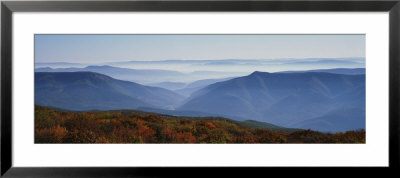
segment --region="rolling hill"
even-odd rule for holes
[[[350,108],[365,109],[365,75],[350,75],[316,72],[294,73],[277,73],[255,72],[250,75],[212,84],[192,94],[183,105],[178,108],[180,110],[191,111],[206,112],[228,116],[235,116],[249,119],[262,121],[286,127],[298,127],[306,129],[310,128],[318,130],[323,128],[316,124],[298,123],[308,120],[317,119],[331,112],[340,108]],[[354,112],[348,112],[348,114],[343,113],[338,120],[342,119],[344,125],[346,122],[345,118],[352,117],[362,117],[362,112],[358,112],[353,116]],[[358,122],[352,125],[354,129],[365,128],[365,122]],[[329,128],[324,128],[333,131],[337,131],[336,124],[331,125]]]
[[[102,74],[91,72],[35,72],[35,104],[73,110],[86,110],[97,109],[101,110],[118,109],[134,109],[138,107],[154,107],[168,109],[174,108],[178,104],[183,101],[184,97],[171,91],[162,88],[145,86],[132,82],[117,80],[111,77]]]
[[[106,65],[92,65],[90,66],[80,68],[76,67],[64,68],[59,68],[43,67],[35,68],[35,72],[84,72],[82,71],[93,72],[102,74],[121,80],[125,80],[142,84],[150,86],[161,87],[170,90],[177,90],[186,88],[191,91],[196,87],[203,87],[207,85],[225,79],[209,79],[217,76],[236,76],[230,72],[201,71],[196,71],[183,73],[181,72],[171,70],[151,69],[136,69],[117,67]],[[225,78],[227,77],[220,77]]]
[[[233,143],[237,144],[242,143],[343,143],[365,143],[365,130],[349,131],[341,133],[325,133],[309,130],[291,129],[279,127],[266,123],[254,121],[237,121],[219,117],[177,117],[131,110],[95,111],[83,112],[62,111],[35,105],[35,125],[34,140],[36,144],[63,143],[69,144],[74,143],[153,143],[161,144],[166,143]]]
[[[149,83],[149,81],[155,82],[156,81],[162,82],[163,81],[182,77],[184,74],[179,72],[166,70],[144,69],[133,69],[116,67],[105,65],[101,66],[89,66],[82,68],[70,67],[72,68],[49,68],[51,67],[36,68],[34,72],[72,72],[85,71],[98,73],[102,74],[121,80],[126,80],[143,84],[144,83]]]

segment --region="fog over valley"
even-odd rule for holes
[[[53,71],[92,71],[107,74],[118,79],[127,80],[144,84],[151,84],[165,82],[177,82],[190,83],[198,80],[211,79],[217,79],[240,76],[247,75],[255,71],[271,72],[292,71],[300,71],[318,69],[347,68],[365,68],[365,58],[308,58],[304,59],[270,59],[266,60],[242,59],[201,60],[173,60],[151,61],[129,61],[83,64],[79,63],[35,63],[36,71],[50,72]],[[148,77],[143,77],[144,74]]]

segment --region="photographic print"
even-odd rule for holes
[[[361,34],[306,34],[120,34],[35,34],[34,98],[35,102],[35,143],[148,143],[163,144],[180,143],[230,144],[269,143],[366,143],[365,84],[366,78],[365,35]]]

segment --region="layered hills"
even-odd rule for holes
[[[328,132],[346,131],[365,128],[365,73],[365,69],[335,69],[316,71],[305,71],[283,72],[278,73],[256,72],[246,76],[231,78],[203,80],[189,84],[168,82],[160,83],[155,87],[140,84],[135,82],[121,80],[103,74],[92,72],[37,72],[42,70],[35,72],[35,104],[39,105],[79,111],[88,110],[137,109],[172,115],[187,116],[219,116],[237,120],[255,120],[285,127],[310,129]],[[178,94],[183,86],[193,90],[183,95]],[[174,91],[165,88],[175,89]]]

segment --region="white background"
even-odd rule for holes
[[[143,13],[14,13],[13,26],[13,159],[13,166],[19,167],[30,166],[181,166],[388,166],[388,13],[226,13]],[[366,129],[367,133],[366,144],[214,144],[61,144],[34,144],[34,37],[36,33],[45,34],[145,34],[222,34],[227,33],[234,34],[238,33],[243,34],[366,34]]]

